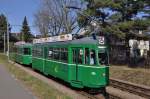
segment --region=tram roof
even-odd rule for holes
[[[95,41],[93,38],[94,37],[83,37],[85,38],[70,40],[72,41],[65,41],[57,42],[53,42],[43,43],[45,44],[58,45],[62,45],[63,43],[63,45],[76,44],[74,45],[79,44],[97,44],[98,42],[97,38]],[[43,44],[42,42],[41,44]],[[98,36],[97,37],[98,39]]]
[[[29,47],[33,45],[30,43],[24,43],[26,44],[15,45],[18,46],[23,46],[21,47],[25,46],[23,47]]]

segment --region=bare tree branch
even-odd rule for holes
[[[38,12],[36,13],[35,17],[36,21],[35,19],[36,26],[37,24],[42,35],[47,36],[48,36],[48,34],[53,36],[54,35],[58,35],[62,33],[69,34],[67,33],[72,33],[72,31],[74,31],[77,27],[77,17],[76,13],[67,8],[67,6],[73,6],[80,7],[76,5],[79,5],[79,1],[77,0],[43,0],[42,6]]]

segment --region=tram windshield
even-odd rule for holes
[[[102,65],[108,65],[109,64],[108,59],[108,54],[105,52],[99,52],[98,55],[99,59],[99,63]]]

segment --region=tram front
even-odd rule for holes
[[[97,51],[98,57],[98,64],[100,68],[101,66],[100,71],[101,71],[100,74],[100,79],[101,85],[103,82],[104,85],[108,85],[109,83],[109,53],[108,46],[107,46],[105,38],[102,36],[101,35],[98,39],[98,53]]]
[[[70,74],[71,85],[77,87],[81,88],[85,87],[92,88],[101,88],[107,86],[109,82],[109,64],[108,49],[105,43],[104,37],[96,37],[96,39],[94,39],[91,37],[81,39],[72,41],[71,50],[72,48],[71,53],[72,53],[71,56],[73,56],[72,59],[72,64],[69,66],[71,67]]]
[[[109,53],[105,38],[102,36],[98,37],[97,36],[97,40],[98,42],[96,46],[97,47],[96,50],[96,61],[95,59],[96,63],[94,67],[93,68],[93,72],[94,70],[93,74],[95,73],[95,77],[94,74],[92,77],[91,84],[92,84],[96,87],[98,88],[107,86],[109,83]]]

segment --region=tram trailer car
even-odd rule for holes
[[[41,43],[33,44],[32,51],[32,68],[36,70],[38,70],[42,72],[46,75],[50,75],[54,77],[59,78],[71,84],[73,87],[82,88],[86,87],[87,88],[104,88],[108,85],[109,81],[109,65],[108,49],[106,45],[106,44],[101,43],[101,37],[97,37],[97,39],[93,39],[93,37],[85,37],[85,38],[69,41],[59,42]]]
[[[16,52],[14,53],[16,53],[15,57],[15,61],[21,64],[27,65],[31,65],[32,63],[32,44],[26,43],[27,44],[16,45]]]

